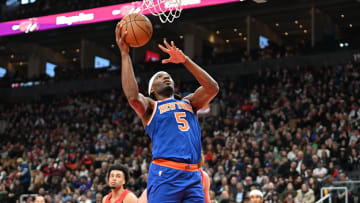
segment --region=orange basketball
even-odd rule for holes
[[[141,14],[137,13],[133,13],[126,16],[120,21],[120,24],[124,24],[121,30],[120,29],[121,35],[126,31],[127,31],[127,36],[125,37],[125,41],[129,46],[134,47],[140,47],[146,44],[151,38],[153,30],[151,21],[145,16]]]

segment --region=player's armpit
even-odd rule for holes
[[[218,91],[210,92],[207,91],[204,87],[200,86],[195,92],[185,97],[185,99],[191,100],[190,101],[194,111],[196,111],[200,109],[209,104],[212,99],[217,95]]]

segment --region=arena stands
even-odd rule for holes
[[[349,180],[348,174],[359,169],[360,130],[359,125],[360,112],[359,105],[359,64],[350,62],[333,66],[325,65],[316,69],[305,67],[298,67],[294,70],[280,69],[260,69],[252,83],[245,86],[239,81],[217,78],[220,85],[220,92],[211,106],[211,114],[200,118],[203,132],[203,148],[206,161],[204,167],[212,179],[211,189],[214,193],[213,197],[220,203],[228,199],[232,202],[241,202],[245,201],[251,188],[256,187],[262,190],[267,201],[299,199],[309,196],[316,199],[320,199],[320,187],[334,184],[337,179]],[[126,164],[131,170],[131,178],[127,186],[139,196],[146,186],[147,169],[151,159],[151,143],[144,131],[140,121],[128,105],[121,90],[113,89],[108,91],[85,93],[73,93],[64,97],[50,97],[45,100],[10,104],[3,107],[1,114],[1,202],[12,202],[27,190],[31,193],[44,195],[49,203],[59,197],[63,202],[78,202],[88,200],[93,201],[108,191],[104,177],[108,166],[115,163]],[[30,188],[24,188],[23,179],[19,167],[22,163],[28,165],[31,172]],[[189,90],[195,87],[190,83],[179,83],[176,89]],[[351,199],[357,198],[358,187],[352,187]],[[334,200],[340,198],[335,191]],[[224,195],[225,190],[229,195]]]

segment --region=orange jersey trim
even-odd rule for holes
[[[189,99],[185,98],[181,99],[189,102],[189,104],[191,104],[191,101]]]
[[[172,161],[163,159],[156,159],[151,162],[154,163],[154,164],[166,167],[171,168],[178,170],[189,171],[198,171],[199,169],[198,164],[189,164],[177,162]]]
[[[146,125],[148,126],[151,122],[155,114],[157,106],[157,102],[155,100],[153,107],[153,111],[151,116],[148,121]]]

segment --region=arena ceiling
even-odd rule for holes
[[[250,0],[239,2],[209,7],[184,10],[180,18],[176,20],[173,24],[162,24],[155,16],[148,16],[153,23],[154,29],[153,41],[161,42],[164,37],[175,40],[182,41],[181,36],[187,32],[202,33],[213,33],[219,38],[235,46],[245,46],[244,39],[246,35],[246,17],[249,16],[266,25],[286,41],[311,40],[311,8],[315,7],[317,12],[329,17],[336,27],[342,39],[350,41],[357,39],[360,33],[360,0],[295,0],[270,0],[266,3],[259,4]],[[35,44],[52,49],[56,52],[60,52],[66,49],[66,57],[71,59],[80,55],[76,51],[80,46],[80,41],[84,38],[90,40],[108,47],[118,53],[118,51],[114,44],[114,29],[116,22],[107,22],[60,29],[0,38],[0,58],[5,59],[13,54],[16,55],[19,61],[26,60],[27,56],[33,50],[28,50],[21,47],[22,44]]]

